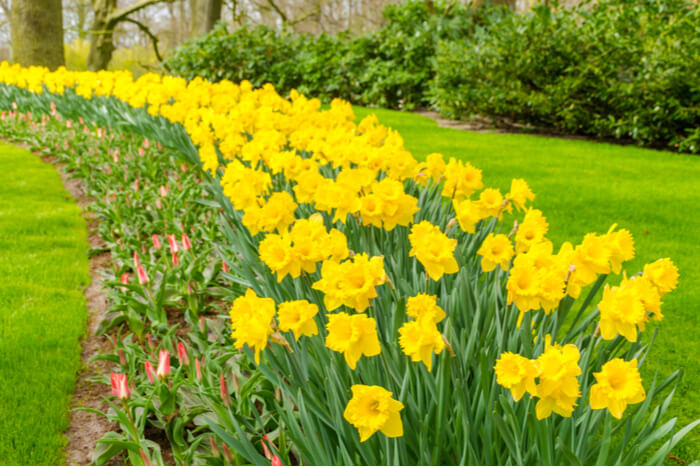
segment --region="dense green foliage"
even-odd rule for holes
[[[62,433],[68,428],[70,394],[74,391],[76,374],[80,366],[80,338],[85,332],[87,311],[83,289],[89,281],[87,229],[78,207],[66,191],[56,170],[26,150],[0,144],[0,275],[3,279],[0,288],[0,465],[56,465],[63,462],[63,449],[67,440]]]
[[[348,34],[310,36],[303,34],[297,35],[284,31],[280,32],[263,26],[243,28],[229,34],[224,24],[220,24],[210,33],[183,45],[165,63],[170,73],[190,79],[199,76],[212,81],[228,79],[234,82],[249,80],[255,87],[270,82],[283,94],[292,89],[326,100],[337,96],[358,104],[409,109],[428,104],[427,89],[433,74],[431,61],[440,40],[454,40],[473,33],[476,15],[462,4],[436,6],[432,14],[424,2],[413,1],[402,5],[389,5],[384,13],[386,26],[364,36],[353,37]]]
[[[432,102],[445,115],[460,118],[480,114],[554,128],[563,132],[635,141],[639,145],[674,147],[687,152],[700,152],[700,9],[693,3],[683,0],[607,0],[568,11],[556,8],[540,7],[525,15],[493,12],[468,40],[440,43],[436,58],[436,75],[431,87]]]
[[[211,80],[251,81],[256,87],[268,82],[284,93],[292,89],[327,100],[338,96],[360,105],[407,109],[430,105],[447,117],[463,119],[477,114],[493,118],[495,123],[516,122],[551,128],[561,132],[630,141],[642,146],[665,147],[692,153],[700,151],[700,8],[690,0],[606,0],[593,4],[585,3],[570,11],[557,6],[541,6],[526,14],[514,14],[502,9],[473,11],[460,4],[437,3],[433,12],[420,0],[389,6],[385,12],[386,24],[380,30],[354,38],[348,34],[311,36],[279,32],[265,27],[243,28],[229,34],[224,25],[178,49],[165,63],[172,73],[191,79],[198,76]]]

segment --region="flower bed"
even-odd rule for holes
[[[165,432],[177,462],[204,463],[218,456],[234,462],[329,464],[513,464],[660,463],[693,424],[672,435],[675,419],[662,424],[677,372],[662,381],[643,384],[638,370],[649,350],[639,339],[649,319],[661,319],[661,298],[675,287],[678,274],[670,259],[662,259],[606,288],[597,308],[593,301],[610,273],[618,274],[635,253],[632,236],[624,228],[586,235],[579,245],[565,243],[556,251],[546,237],[548,225],[543,213],[528,206],[535,198],[524,180],[514,179],[507,193],[483,186],[481,170],[435,153],[419,164],[403,147],[401,137],[369,116],[356,126],[350,105],[338,100],[322,111],[319,102],[293,92],[285,99],[268,86],[255,90],[247,83],[192,81],[146,74],[134,82],[127,73],[77,73],[0,65],[0,106],[52,116],[40,121],[64,138],[66,117],[148,138],[162,146],[140,156],[130,139],[87,126],[86,134],[93,133],[75,155],[58,147],[65,160],[105,194],[102,235],[116,254],[112,317],[104,329],[120,327],[116,353],[109,357],[120,367],[113,377],[114,416],[123,429],[101,441],[100,462],[123,450],[133,463],[161,461],[159,446],[143,436],[148,425]],[[160,238],[175,233],[166,252]],[[21,134],[14,112],[9,130]],[[191,165],[182,173],[176,155]],[[182,315],[183,331],[171,324]]]

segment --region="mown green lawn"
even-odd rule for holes
[[[70,402],[80,364],[80,339],[86,328],[87,309],[83,289],[89,282],[87,233],[85,223],[75,202],[65,189],[56,170],[29,152],[12,146],[0,145],[0,465],[25,465],[58,464],[64,461],[63,451],[66,441],[63,433],[68,427]]]
[[[512,178],[525,178],[537,196],[533,205],[543,211],[550,223],[549,236],[557,246],[567,239],[576,245],[587,232],[604,233],[614,223],[631,231],[635,237],[637,258],[625,265],[630,274],[638,272],[644,264],[662,257],[670,257],[680,269],[679,288],[665,297],[662,311],[665,317],[658,327],[660,331],[646,366],[645,380],[648,387],[656,369],[664,376],[679,368],[686,372],[669,411],[678,416],[681,426],[700,418],[700,328],[700,157],[623,146],[526,135],[512,135],[477,133],[438,127],[433,120],[410,113],[355,107],[359,119],[374,112],[382,123],[396,129],[404,137],[406,147],[419,159],[434,151],[464,160],[482,169],[485,184],[507,190]],[[695,429],[676,450],[677,456],[688,462],[700,459],[700,429]],[[619,282],[618,278],[610,277],[612,284]]]

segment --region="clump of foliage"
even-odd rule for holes
[[[188,42],[175,51],[165,62],[165,66],[172,74],[190,79],[198,76],[214,82],[226,79],[236,82],[248,80],[256,87],[270,82],[281,92],[286,93],[293,89],[327,101],[335,97],[341,97],[355,104],[409,109],[428,105],[427,90],[433,75],[431,63],[439,40],[455,40],[473,32],[477,13],[461,4],[438,4],[431,11],[424,2],[413,1],[400,5],[389,5],[383,13],[387,24],[380,29],[356,38],[347,33],[314,36],[275,30],[265,26],[250,28],[245,27],[230,33],[222,22],[212,32]]]
[[[593,4],[584,3],[572,11],[557,7],[539,6],[528,14],[518,15],[494,11],[471,37],[460,41],[444,41],[439,45],[435,63],[436,74],[431,86],[432,102],[443,114],[453,118],[464,118],[474,114],[487,115],[499,120],[508,120],[549,127],[563,132],[629,140],[644,146],[668,146],[687,152],[700,152],[700,10],[695,3],[684,0],[607,0]]]

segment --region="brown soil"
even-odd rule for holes
[[[96,329],[108,309],[106,297],[102,289],[101,272],[111,265],[111,253],[103,253],[90,258],[90,268],[91,282],[85,291],[85,295],[89,314],[87,330],[84,340],[81,354],[83,366],[78,376],[71,409],[87,408],[96,409],[106,413],[110,406],[104,401],[111,393],[110,387],[90,380],[110,373],[113,365],[104,361],[87,362],[97,355],[110,352],[112,345],[107,337],[94,335]],[[72,410],[70,416],[70,427],[65,434],[68,440],[65,452],[67,465],[89,465],[93,463],[93,453],[98,439],[108,432],[118,430],[118,425],[109,421],[106,417],[82,410]],[[56,166],[66,188],[81,208],[88,225],[88,240],[92,248],[105,248],[104,242],[96,232],[97,222],[92,214],[84,208],[93,201],[87,196],[84,184],[79,180],[71,178],[62,165],[57,163],[55,157],[45,155],[42,160]],[[121,459],[115,458],[110,463],[120,463]]]

